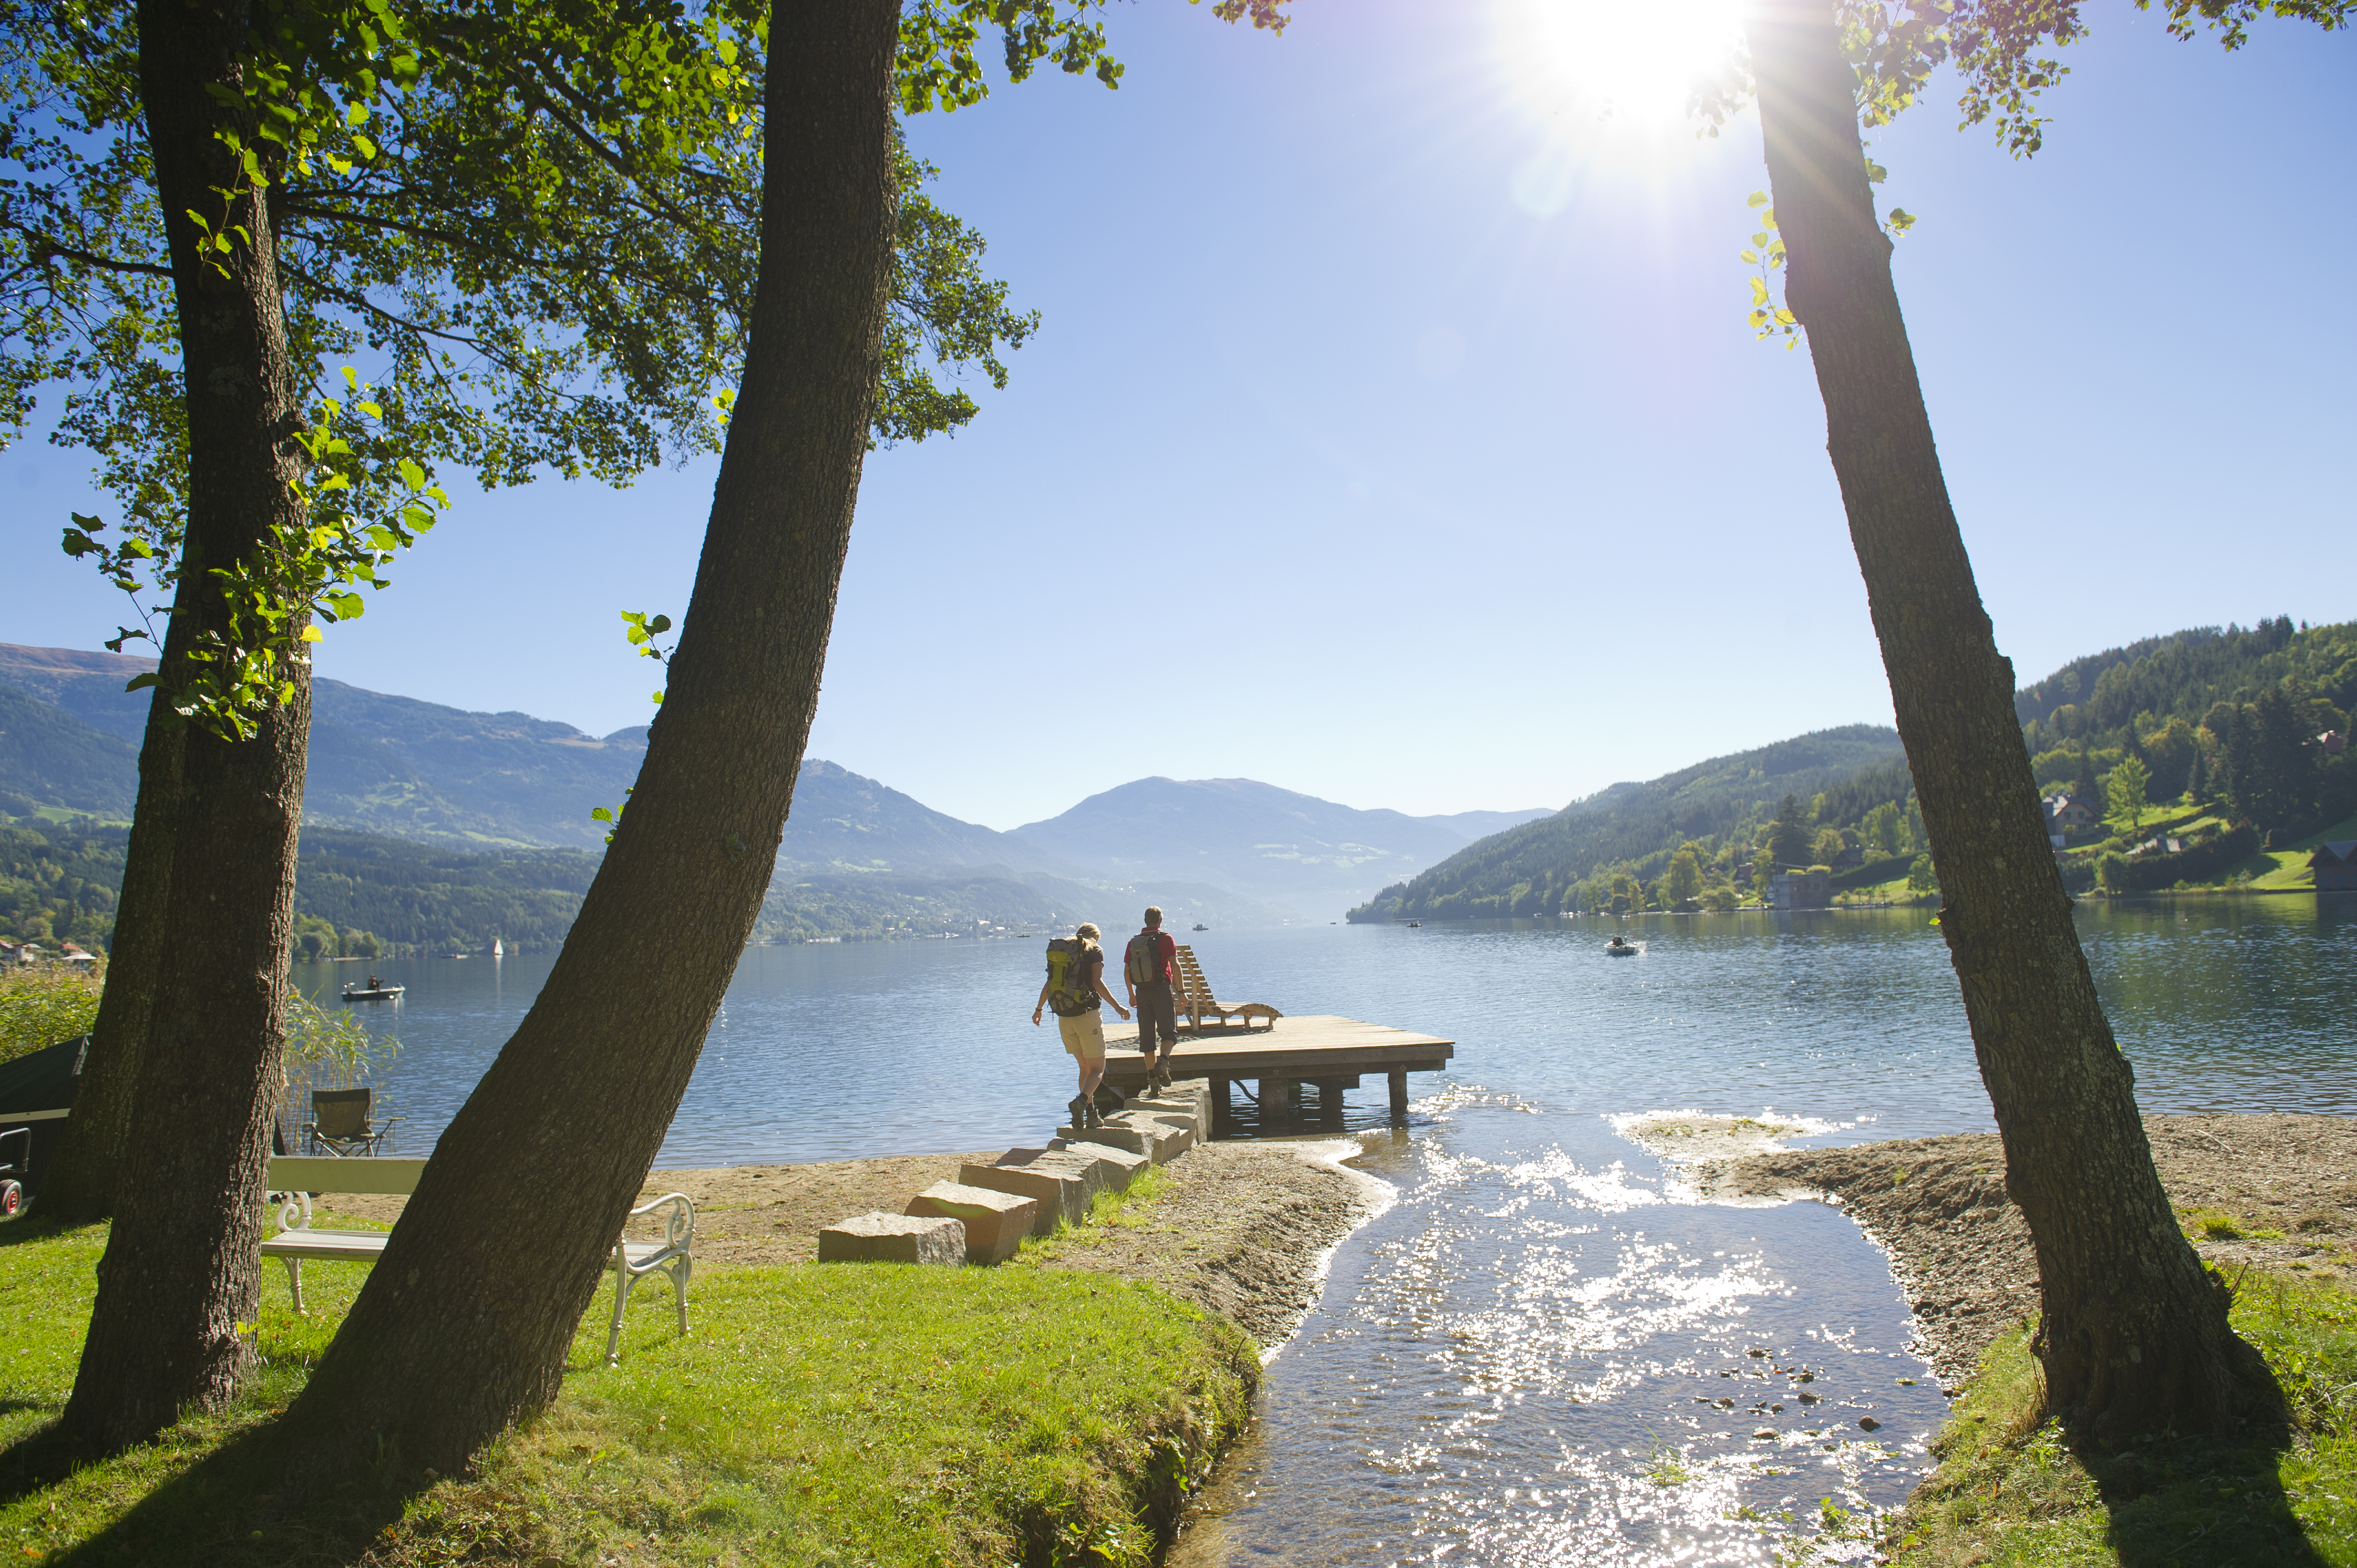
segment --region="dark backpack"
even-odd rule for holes
[[[1160,950],[1161,932],[1150,928],[1132,937],[1126,946],[1125,961],[1126,977],[1130,984],[1140,987],[1166,979]]]
[[[1101,961],[1102,953],[1079,938],[1049,940],[1048,944],[1049,1006],[1060,1016],[1079,1016],[1100,1006],[1091,983],[1092,959]]]

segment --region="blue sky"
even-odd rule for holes
[[[1122,89],[1049,76],[910,128],[944,203],[989,235],[991,267],[1046,324],[967,432],[870,457],[812,750],[961,817],[1006,828],[1143,774],[1251,777],[1355,805],[1427,812],[1557,804],[1610,783],[1832,724],[1889,720],[1889,696],[1832,478],[1808,358],[1755,343],[1746,325],[1746,193],[1766,184],[1751,114],[1712,142],[1635,113],[1605,121],[1565,97],[1547,37],[1519,24],[1545,0],[1301,0],[1282,39],[1220,26],[1203,7],[1152,0],[1112,10]],[[2342,299],[2352,253],[2357,38],[2267,24],[2241,55],[2168,40],[2156,18],[2111,3],[2071,59],[2043,154],[2022,165],[1955,123],[1951,88],[1877,139],[1884,198],[1921,216],[1896,264],[1947,473],[2000,644],[2027,680],[2082,653],[2183,625],[2355,615],[2349,447],[2357,329]],[[616,612],[683,609],[713,476],[705,463],[619,491],[549,483],[460,501],[360,623],[332,630],[318,664],[331,677],[468,708],[525,711],[601,733],[646,719],[652,666],[630,657]],[[92,648],[122,619],[113,595],[53,549],[66,510],[93,509],[81,457],[30,443],[0,456],[9,567],[0,641]]]

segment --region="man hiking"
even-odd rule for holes
[[[1130,1000],[1138,1018],[1138,1044],[1145,1059],[1151,1087],[1167,1089],[1172,1081],[1168,1061],[1176,1044],[1175,972],[1177,944],[1172,937],[1160,929],[1165,914],[1159,907],[1148,907],[1144,912],[1145,929],[1131,939],[1125,950],[1125,969]],[[1159,1057],[1157,1053],[1157,1033],[1160,1037]]]
[[[1033,1015],[1035,1026],[1041,1024],[1043,1011],[1051,1005],[1059,1017],[1060,1030],[1066,1050],[1077,1059],[1079,1093],[1069,1104],[1072,1129],[1081,1130],[1103,1123],[1092,1100],[1103,1074],[1106,1047],[1101,1016],[1101,1004],[1110,1003],[1125,1021],[1130,1015],[1106,988],[1103,973],[1104,955],[1099,942],[1102,933],[1094,923],[1082,923],[1072,939],[1052,939],[1049,944],[1047,978],[1040,990]]]

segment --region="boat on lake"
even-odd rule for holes
[[[404,993],[405,987],[397,983],[388,984],[381,983],[371,974],[366,985],[346,985],[341,992],[342,1000],[348,1003],[364,1001],[398,1000]]]
[[[1192,930],[1200,932],[1209,930],[1208,925],[1199,922],[1192,926]]]
[[[1604,947],[1607,956],[1617,957],[1636,956],[1643,951],[1642,944],[1632,944],[1617,936]]]

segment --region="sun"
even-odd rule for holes
[[[1743,0],[1499,0],[1496,16],[1501,65],[1521,108],[1570,134],[1573,121],[1612,121],[1624,130],[1656,133],[1682,126],[1695,81],[1723,69],[1740,45]]]

